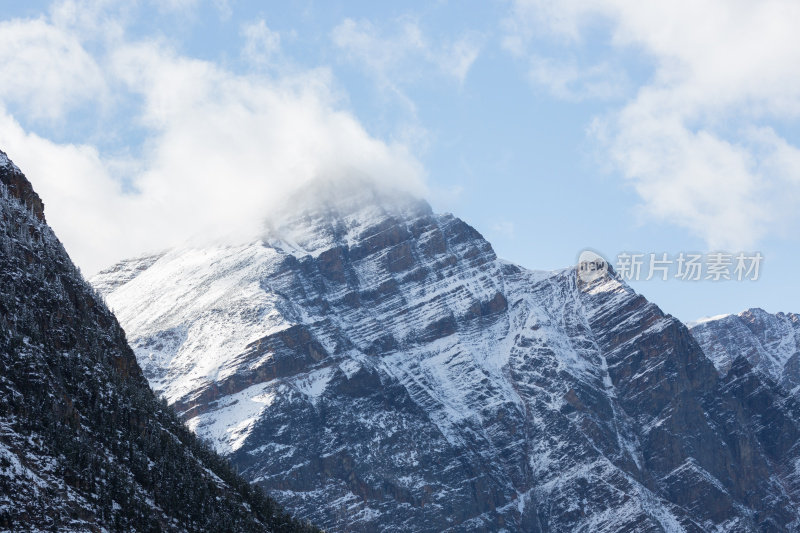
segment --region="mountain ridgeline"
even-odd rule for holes
[[[745,311],[737,315],[727,315],[705,320],[691,325],[691,332],[722,375],[726,375],[738,357],[743,356],[766,379],[770,379],[781,385],[787,390],[797,395],[800,390],[800,316],[793,313],[783,313],[771,314],[757,308]]]
[[[531,271],[498,259],[489,243],[473,228],[452,215],[434,214],[426,203],[403,196],[388,204],[383,195],[364,184],[308,202],[290,202],[295,212],[272,226],[261,242],[176,250],[121,262],[91,280],[118,315],[150,385],[174,405],[191,428],[232,461],[247,479],[268,491],[289,510],[332,531],[683,532],[799,531],[800,523],[800,412],[796,396],[755,367],[752,360],[734,350],[725,372],[721,374],[686,327],[635,292],[611,272],[585,284],[572,268],[550,272]]]
[[[153,395],[119,324],[100,297],[82,277],[45,221],[43,203],[20,170],[0,151],[0,531],[226,531],[230,532],[317,531],[285,514],[275,501],[237,475],[228,462],[202,443],[187,429],[171,408]]]

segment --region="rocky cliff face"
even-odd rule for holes
[[[794,531],[800,529],[800,412],[794,399],[755,371],[746,358],[736,358],[722,377],[686,328],[610,274],[584,285],[573,270],[535,272],[501,261],[477,231],[451,215],[435,215],[426,204],[406,199],[390,206],[363,187],[355,196],[319,202],[274,226],[264,241],[240,246],[180,250],[122,263],[93,279],[121,320],[147,378],[156,390],[177,407],[192,428],[230,458],[247,478],[268,490],[293,511],[334,531]]]
[[[199,443],[170,409],[154,397],[119,324],[90,285],[85,282],[44,220],[43,204],[22,172],[0,151],[0,531],[292,531],[304,529],[280,511],[276,504],[238,478],[221,458]]]
[[[758,308],[745,311],[737,315],[727,315],[705,320],[690,326],[692,334],[723,376],[727,374],[737,357],[742,356],[763,375],[773,380],[796,393],[800,390],[800,316],[792,313],[783,313],[771,314]]]

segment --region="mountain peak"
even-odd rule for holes
[[[322,179],[309,183],[289,197],[283,206],[269,216],[264,239],[272,246],[290,251],[316,255],[326,250],[339,246],[348,246],[358,241],[365,231],[380,225],[391,225],[400,221],[409,221],[434,214],[426,201],[405,191],[384,186],[364,177],[351,176],[333,181]]]
[[[750,368],[740,360],[724,382],[684,326],[628,287],[613,271],[585,282],[576,267],[537,273],[497,259],[489,243],[466,223],[451,215],[431,214],[429,206],[407,195],[386,205],[374,188],[343,189],[330,185],[289,204],[300,212],[278,224],[273,242],[169,252],[154,262],[141,258],[113,269],[96,281],[122,321],[150,384],[180,411],[190,427],[232,460],[251,481],[275,493],[286,507],[334,531],[402,530],[407,531],[681,531],[759,529],[761,523],[790,524],[798,496],[764,484],[771,459],[762,440],[763,412],[775,412],[782,393],[758,378],[738,379]],[[776,501],[763,517],[750,510],[748,501]],[[797,459],[791,436],[774,455]],[[792,419],[776,421],[771,428],[800,433]],[[748,403],[750,386],[764,395]],[[755,452],[743,458],[733,454],[745,447]],[[731,466],[749,475],[732,479]],[[731,422],[730,411],[743,414]]]

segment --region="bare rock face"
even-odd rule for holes
[[[271,229],[263,241],[237,246],[173,250],[151,261],[108,269],[93,280],[117,312],[150,384],[180,410],[190,427],[228,457],[249,480],[265,488],[292,511],[333,531],[652,531],[796,531],[800,526],[800,411],[791,394],[762,376],[746,357],[735,357],[722,377],[685,326],[630,289],[611,273],[589,283],[578,283],[575,269],[535,272],[501,261],[479,233],[455,216],[434,214],[426,204],[405,199],[387,206],[367,190],[359,190],[345,203],[329,202],[299,211]]]
[[[92,287],[82,277],[43,218],[43,204],[22,172],[0,151],[0,531],[313,531],[284,514],[277,505],[236,476],[224,460],[198,441],[169,407],[154,397],[119,324]]]

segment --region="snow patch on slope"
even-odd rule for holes
[[[188,427],[201,437],[210,441],[220,453],[229,454],[239,449],[250,434],[263,411],[271,405],[275,399],[277,393],[272,384],[261,383],[250,387],[238,393],[223,397],[213,411],[196,416],[187,421]]]
[[[244,352],[249,345],[269,335],[284,330],[294,324],[278,308],[281,304],[281,297],[264,289],[261,284],[266,272],[277,267],[282,257],[278,252],[259,243],[244,246],[178,250],[167,253],[151,266],[107,296],[109,304],[129,333],[138,360],[144,363],[154,389],[173,403],[209,381],[216,381],[236,373],[238,366],[230,361],[231,355]],[[209,264],[214,274],[209,277]]]
[[[324,392],[335,373],[333,368],[329,367],[313,371],[299,378],[294,381],[295,386],[315,404]]]

